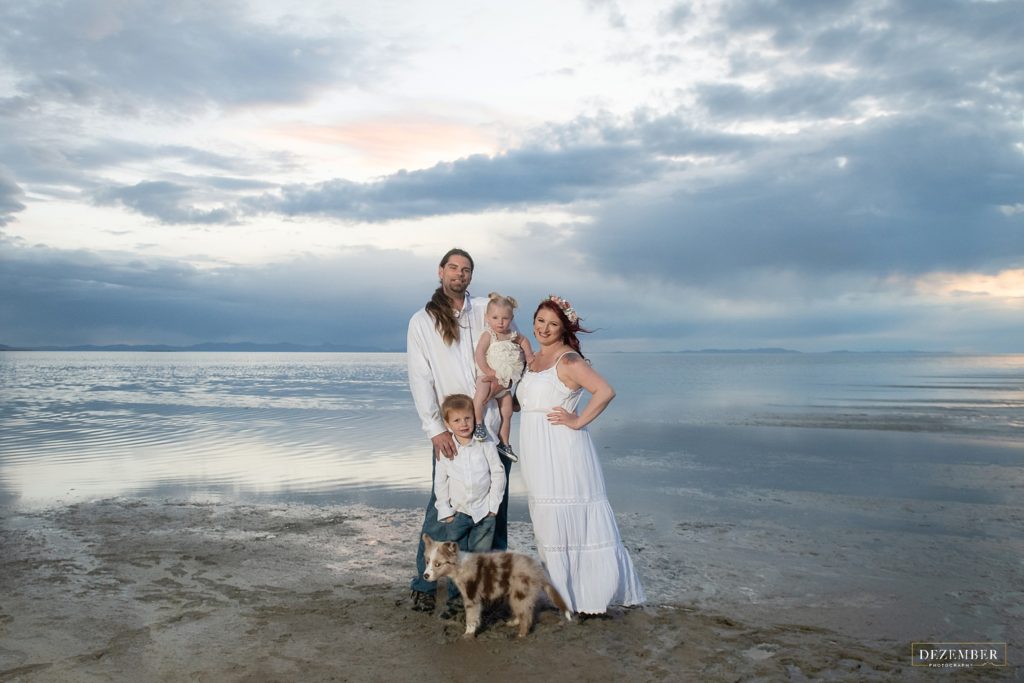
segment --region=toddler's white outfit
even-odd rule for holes
[[[497,394],[495,398],[503,396],[507,393],[513,381],[517,381],[522,376],[525,366],[525,356],[522,349],[517,342],[519,334],[513,331],[509,340],[498,340],[497,334],[488,327],[485,332],[491,334],[491,342],[484,357],[497,378],[506,388]]]

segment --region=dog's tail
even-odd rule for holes
[[[572,615],[566,603],[555,587],[549,582],[545,582],[543,588],[546,594],[554,606],[563,613],[567,621],[572,621]]]

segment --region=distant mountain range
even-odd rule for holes
[[[249,342],[223,343],[208,342],[187,346],[177,346],[157,344],[149,345],[133,345],[129,344],[15,347],[0,344],[0,350],[13,351],[110,351],[133,352],[307,352],[314,353],[337,352],[389,352],[404,351],[400,349],[389,349],[374,347],[326,343],[315,346],[286,343],[257,343]]]
[[[736,349],[718,349],[712,348],[697,350],[686,350],[674,352],[686,354],[801,354],[806,352],[774,347],[766,348]],[[952,354],[955,352],[945,351],[898,350],[877,350],[865,351],[834,350],[822,353],[839,354]]]
[[[120,344],[110,345],[41,346],[19,347],[0,344],[0,351],[71,351],[134,352],[284,352],[309,353],[360,352],[404,352],[400,349],[325,343],[315,346],[290,343],[265,343],[243,342],[230,343],[216,342],[207,342],[188,346],[177,346],[157,344],[143,345]],[[799,354],[804,353],[796,350],[774,347],[761,348],[733,349],[708,348],[696,350],[683,350],[672,352],[682,354]],[[938,354],[947,354],[953,352],[941,351],[917,351],[913,350],[893,351],[856,351],[838,350],[827,352],[836,354],[851,353]]]

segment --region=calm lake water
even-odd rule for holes
[[[420,505],[429,486],[428,443],[419,429],[407,386],[404,354],[0,352],[0,500],[33,504],[120,495],[254,500],[363,501],[394,505]],[[592,361],[618,390],[618,398],[591,430],[604,456],[611,494],[619,509],[672,511],[682,503],[677,495],[660,498],[651,491],[674,487],[713,492],[752,487],[872,495],[889,490],[927,498],[1001,500],[1012,491],[962,471],[953,481],[935,472],[946,466],[1020,466],[1024,444],[1024,356],[982,356],[890,354],[593,354]],[[523,498],[522,482],[513,475],[513,496]]]
[[[892,639],[901,652],[916,638],[979,642],[1024,642],[1024,383],[1024,357],[897,354],[593,354],[593,363],[615,386],[618,397],[592,428],[623,537],[651,595],[666,603],[719,611],[755,622],[804,624],[834,629],[871,640]],[[0,505],[26,509],[116,496],[250,502],[326,504],[360,502],[382,507],[421,508],[430,487],[429,444],[412,409],[402,354],[308,354],[0,352]],[[510,518],[518,523],[529,519],[522,481],[513,467]],[[415,533],[409,532],[410,567]]]

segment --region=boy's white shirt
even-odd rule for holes
[[[480,297],[472,298],[467,293],[462,311],[457,314],[461,325],[459,340],[450,346],[446,345],[437,331],[433,318],[422,308],[410,318],[407,337],[407,362],[410,388],[423,431],[431,438],[447,430],[440,414],[440,404],[446,396],[457,394],[474,395],[477,370],[475,352],[479,335],[486,329],[484,318],[488,299]],[[497,435],[501,420],[496,402],[490,400],[485,409],[484,423],[491,435]]]
[[[456,438],[457,454],[451,460],[442,457],[436,462],[434,486],[439,521],[459,512],[469,515],[476,524],[490,512],[497,513],[504,494],[506,479],[505,472],[494,443],[490,441],[479,442],[472,440],[467,444],[460,444]]]

